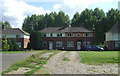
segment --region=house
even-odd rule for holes
[[[83,27],[72,27],[68,26],[70,27],[49,27],[39,31],[40,32],[42,33],[42,49],[52,49],[57,50],[55,49],[62,50],[82,50],[86,47],[84,46],[88,46],[92,44],[93,34],[93,32]]]
[[[105,39],[105,45],[107,48],[107,50],[116,50],[114,49],[118,50],[119,49],[120,51],[119,46],[120,48],[120,20],[118,23],[117,21],[109,31],[105,33],[106,38]]]
[[[5,34],[7,38],[12,39],[16,39],[16,42],[21,49],[26,49],[27,47],[27,45],[29,41],[29,36],[30,34],[18,28],[2,28],[2,35],[1,33],[0,38],[2,38],[4,34]]]

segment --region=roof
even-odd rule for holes
[[[30,35],[30,34],[18,28],[5,28],[7,29],[2,29],[2,33],[5,34],[19,34]]]
[[[65,27],[67,28],[59,27],[49,27],[44,29],[39,31],[43,33],[47,33],[50,32],[48,33],[57,32],[61,32],[59,33],[66,32],[93,32],[83,27]]]
[[[105,33],[109,33],[107,32],[115,33],[120,33],[120,21],[118,22],[116,22],[110,30]]]

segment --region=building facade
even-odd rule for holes
[[[84,50],[86,46],[88,46],[92,45],[93,33],[92,31],[85,29],[87,28],[79,27],[63,27],[65,28],[61,27],[50,27],[46,28],[42,30],[39,31],[42,33],[42,49],[47,49],[62,50]]]
[[[15,39],[16,41],[16,42],[21,49],[26,49],[29,41],[29,38],[30,34],[18,28],[3,28],[2,30],[2,34],[0,34],[0,38],[1,38],[5,35],[7,38],[11,39]]]
[[[116,22],[114,26],[107,32],[105,34],[106,38],[105,39],[105,46],[107,49],[108,50],[120,50],[120,22]]]

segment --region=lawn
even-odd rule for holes
[[[102,52],[98,51],[88,51],[90,52],[85,51],[81,51],[77,53],[81,54],[80,55],[82,64],[83,63],[92,64],[96,64],[109,63],[120,63],[118,56],[118,51],[100,51]]]

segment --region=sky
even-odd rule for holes
[[[67,13],[70,17],[71,20],[73,16],[76,12],[77,12],[81,13],[85,8],[92,9],[94,9],[98,7],[99,8],[104,10],[104,12],[106,12],[112,8],[117,9],[118,9],[118,3],[120,0],[0,0],[0,21],[8,21],[13,28],[21,28],[24,20],[28,15],[36,14],[39,15],[52,12],[57,12],[61,10],[65,12],[66,15]]]

